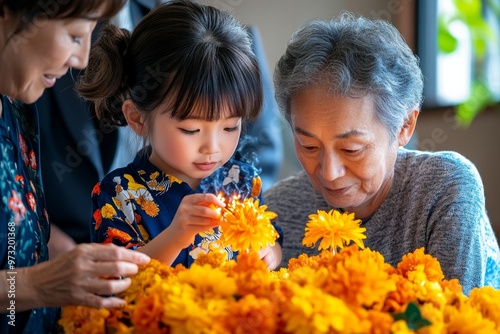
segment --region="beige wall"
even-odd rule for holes
[[[459,152],[472,161],[478,169],[482,177],[485,190],[487,211],[497,234],[497,238],[500,242],[500,179],[499,175],[500,167],[500,106],[495,109],[488,110],[479,114],[469,127],[465,128],[458,125],[455,121],[453,114],[453,109],[431,110],[423,110],[420,114],[416,130],[420,149],[433,151],[438,150],[451,150]]]
[[[413,3],[411,0],[308,0],[199,0],[198,2],[210,5],[230,11],[243,23],[257,26],[261,33],[271,72],[275,64],[286,48],[286,44],[292,33],[310,19],[318,18],[329,19],[344,10],[350,11],[373,17],[378,17],[391,20],[402,11],[406,2]]]
[[[383,18],[393,21],[407,38],[409,44],[413,47],[412,33],[413,25],[411,8],[415,6],[415,1],[410,0],[252,0],[201,0],[201,2],[231,11],[241,21],[246,24],[256,25],[260,30],[271,74],[275,64],[285,49],[292,32],[309,20],[315,18],[331,18],[343,10],[359,13],[366,16]],[[500,110],[481,113],[468,129],[459,128],[454,122],[452,110],[428,110],[421,113],[417,127],[417,135],[420,148],[428,150],[453,150],[461,153],[475,163],[483,179],[487,202],[487,208],[500,240],[500,178],[496,175],[500,168]],[[284,125],[283,132],[286,150],[285,154],[286,160],[282,170],[283,177],[291,174],[300,168],[294,155],[288,128]]]

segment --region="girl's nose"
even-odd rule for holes
[[[213,154],[218,152],[220,147],[218,136],[215,134],[207,134],[204,139],[203,145],[202,145],[201,149],[201,153],[206,154]]]

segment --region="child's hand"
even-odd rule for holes
[[[282,253],[281,246],[277,243],[273,246],[269,246],[260,250],[259,251],[258,253],[260,257],[266,264],[269,270],[273,270],[277,268],[281,261],[282,257]]]
[[[214,194],[193,194],[184,197],[181,202],[170,226],[168,227],[169,233],[174,234],[176,242],[178,242],[182,248],[188,247],[192,242],[197,233],[209,231],[210,229],[220,225],[220,221],[221,215],[220,210],[214,210],[218,207],[225,207],[225,203]]]

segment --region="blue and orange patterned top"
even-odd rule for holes
[[[223,194],[227,199],[237,193],[244,199],[252,196],[260,199],[260,179],[256,169],[249,164],[231,159],[224,165],[219,168],[211,175],[203,180],[198,188],[194,190],[186,183],[175,177],[161,171],[148,160],[148,154],[141,150],[133,161],[128,166],[111,171],[102,181],[95,186],[92,192],[93,214],[91,221],[91,241],[102,243],[111,243],[133,249],[143,246],[169,226],[173,219],[182,199],[187,195],[195,193],[206,193]],[[179,264],[189,267],[200,252],[207,252],[211,242],[216,242],[221,235],[215,228],[213,233],[198,234],[191,246],[181,251],[172,266]],[[229,259],[236,257],[230,249],[225,248]],[[275,226],[280,237],[277,241],[281,243],[282,235],[280,227]]]
[[[27,105],[0,95],[3,111],[0,120],[0,149],[1,153],[0,172],[1,205],[0,210],[0,240],[1,270],[7,270],[8,286],[9,309],[1,311],[0,333],[48,333],[52,331],[59,309],[49,308],[20,312],[15,310],[15,290],[23,288],[15,285],[15,279],[18,268],[30,266],[48,260],[48,251],[47,244],[50,233],[49,225],[41,179],[39,149],[38,114],[35,105]]]

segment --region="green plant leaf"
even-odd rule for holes
[[[438,29],[437,42],[439,50],[445,53],[451,53],[455,51],[458,45],[458,40],[450,32],[448,28],[449,22],[442,15],[438,19]]]
[[[424,327],[431,325],[430,321],[424,318],[423,318],[416,303],[410,302],[406,308],[405,312],[401,313],[393,314],[394,321],[402,320],[406,321],[407,327],[411,330],[417,330]]]
[[[472,82],[471,93],[467,100],[457,106],[456,113],[456,118],[460,125],[464,127],[468,127],[477,114],[488,106],[494,102],[492,93],[489,89],[487,85],[481,80],[476,79]]]

